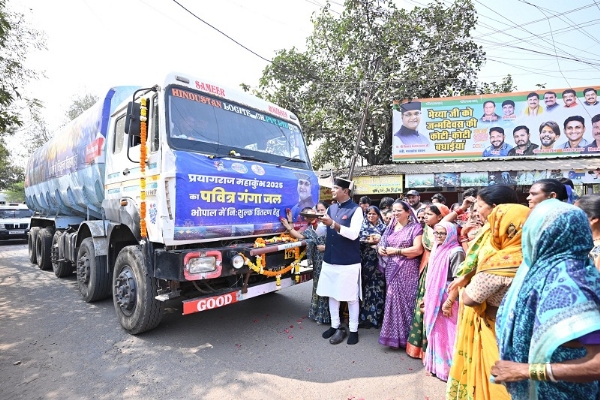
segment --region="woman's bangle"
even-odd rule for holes
[[[398,251],[398,254],[402,256],[402,250],[404,249],[400,248]]]
[[[534,381],[547,381],[548,379],[546,373],[546,364],[541,363],[538,363],[534,364],[529,364],[529,375],[531,380]]]
[[[557,382],[557,381],[553,375],[551,364],[550,362],[549,362],[545,364],[546,366],[546,373],[548,377],[551,382]]]

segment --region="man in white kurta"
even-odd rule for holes
[[[361,259],[359,235],[363,219],[362,209],[351,198],[352,182],[341,178],[336,178],[332,190],[332,196],[336,203],[329,207],[326,215],[321,218],[321,222],[328,227],[325,251],[317,291],[318,296],[329,297],[329,304],[331,319],[331,327],[322,334],[323,338],[329,338],[331,344],[339,344],[346,335],[344,328],[340,327],[340,322],[339,310],[341,301],[347,301],[349,310],[349,327],[350,333],[347,343],[351,345],[356,344],[358,340],[359,299],[361,295],[360,281]]]

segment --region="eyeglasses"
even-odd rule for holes
[[[414,117],[419,117],[421,114],[421,112],[417,111],[413,112],[406,112],[402,113],[402,116],[405,117],[409,118]]]
[[[445,232],[435,232],[434,230],[433,234],[434,236],[438,236],[443,237],[441,236],[445,236],[448,234]]]
[[[301,186],[309,186],[312,184],[308,181],[304,180],[299,179],[301,180],[298,180],[298,185]]]

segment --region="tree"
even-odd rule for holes
[[[19,182],[24,181],[24,172],[22,168],[13,164],[10,160],[10,155],[7,149],[4,140],[0,139],[0,190],[5,190],[11,188],[15,184]]]
[[[23,91],[24,86],[32,80],[39,78],[33,69],[26,68],[24,63],[29,52],[33,49],[46,49],[45,38],[40,32],[27,25],[24,15],[6,10],[6,0],[0,0],[0,136],[12,133],[11,128],[23,125],[19,115],[20,110],[24,108],[38,108],[41,104],[37,99],[26,96]]]
[[[75,98],[73,100],[69,108],[65,114],[69,121],[73,120],[80,115],[86,110],[96,103],[99,99],[99,96],[88,93]]]
[[[477,74],[485,58],[485,52],[471,40],[471,32],[477,21],[475,8],[471,0],[456,0],[447,7],[443,0],[434,1],[424,8],[416,7],[412,10],[397,9],[392,0],[345,0],[343,12],[338,16],[331,12],[329,2],[312,20],[315,29],[307,41],[307,51],[301,52],[294,48],[277,52],[272,64],[265,68],[256,94],[291,110],[299,116],[307,142],[322,141],[313,160],[316,169],[330,161],[338,168],[346,164],[354,152],[355,140],[365,108],[366,98],[370,98],[364,132],[357,153],[371,165],[390,163],[392,134],[391,113],[392,100],[471,94],[488,90],[477,82]]]
[[[480,94],[503,93],[509,93],[517,90],[511,75],[509,74],[505,77],[504,77],[500,83],[493,82],[489,83],[480,83],[474,93],[464,93],[467,94]]]
[[[4,193],[6,196],[6,200],[9,202],[25,203],[24,181],[20,181],[22,182],[17,182],[11,185],[6,189]]]

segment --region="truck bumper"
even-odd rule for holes
[[[205,296],[183,301],[183,315],[186,315],[211,309],[218,308],[265,294],[277,291],[281,289],[312,280],[312,269],[308,269],[300,273],[298,282],[295,281],[295,277],[290,277],[281,279],[280,286],[277,286],[276,281],[272,281],[248,287],[246,293],[242,293],[242,290],[234,290],[215,296]]]

